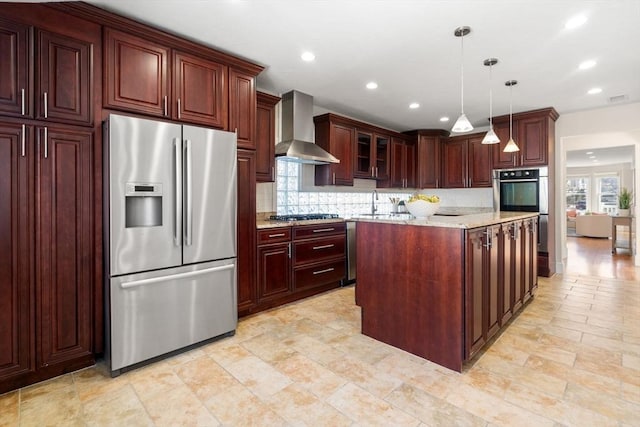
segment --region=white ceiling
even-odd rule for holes
[[[609,97],[625,95],[623,102],[640,102],[640,0],[342,0],[87,0],[94,4],[245,58],[266,67],[257,80],[258,89],[277,94],[296,89],[314,96],[315,105],[362,120],[400,131],[418,128],[450,128],[460,112],[460,39],[453,35],[455,28],[465,24],[473,30],[464,40],[465,112],[474,126],[486,126],[489,113],[489,69],[483,65],[484,58],[495,57],[500,61],[493,69],[494,115],[509,114],[509,91],[503,82],[514,78],[520,83],[513,88],[513,111],[517,112],[553,106],[561,113],[610,106]],[[579,14],[586,16],[588,21],[578,29],[568,30],[563,27],[568,19]],[[589,59],[597,60],[597,66],[580,72],[577,64]],[[316,60],[308,64],[299,58],[306,49],[316,54]],[[588,96],[587,89],[602,87],[602,94]],[[372,91],[364,87],[372,79],[380,86]],[[438,121],[443,114],[452,118],[448,125]],[[412,111],[407,107],[413,101],[422,106]]]
[[[594,167],[614,165],[618,165],[624,163],[634,163],[634,146],[620,146],[618,147],[611,147],[596,149],[591,149],[567,151],[566,167]]]

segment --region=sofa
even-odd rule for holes
[[[594,214],[590,215],[580,215],[575,218],[575,222],[576,234],[580,236],[604,238],[610,238],[612,231],[612,219],[609,215],[603,214]]]

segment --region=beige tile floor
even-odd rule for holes
[[[257,426],[376,426],[640,426],[640,286],[637,282],[576,276],[557,276],[552,279],[541,279],[537,296],[490,347],[460,374],[361,335],[359,308],[354,305],[354,288],[344,288],[239,321],[236,335],[112,379],[106,376],[102,364],[0,396],[0,425],[43,426],[138,426],[218,425]]]

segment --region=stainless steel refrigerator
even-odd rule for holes
[[[104,124],[105,164],[105,209],[106,275],[105,286],[107,343],[105,356],[113,376],[119,374],[121,370],[209,339],[234,332],[237,324],[236,265],[237,188],[236,177],[236,133],[111,114]]]

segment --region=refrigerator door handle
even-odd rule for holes
[[[180,145],[181,140],[178,138],[174,138],[174,165],[175,169],[174,186],[175,195],[174,206],[174,246],[181,246],[181,215],[182,209],[180,201],[181,199],[181,171],[180,152],[181,154]]]
[[[191,246],[192,244],[193,213],[192,192],[192,169],[191,146],[191,141],[185,138],[185,169],[184,173],[186,182],[185,189],[185,203],[186,207],[185,212],[185,236],[184,238],[186,246]]]
[[[233,269],[235,268],[235,263],[231,264],[204,269],[171,275],[157,277],[126,282],[120,284],[121,289],[126,289],[136,287],[179,279],[183,279],[211,273],[221,271]]]

